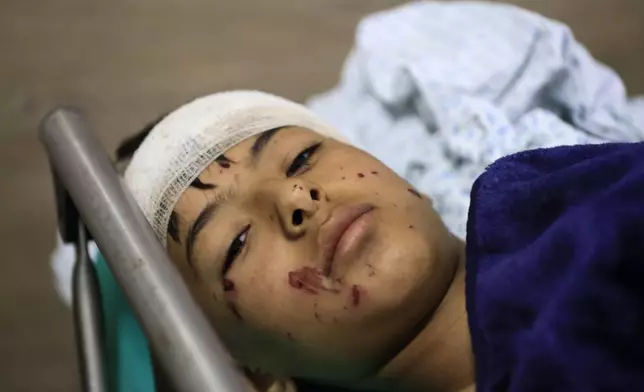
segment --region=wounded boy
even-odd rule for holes
[[[234,92],[209,95],[183,106],[160,121],[137,149],[125,173],[125,182],[233,357],[242,365],[264,376],[256,388],[292,388],[291,379],[304,390],[312,385],[360,390],[518,391],[541,390],[628,390],[644,384],[640,370],[644,364],[644,292],[639,283],[644,265],[644,143],[561,147],[523,152],[497,161],[474,183],[466,243],[449,233],[429,200],[378,160],[345,142],[341,136],[301,106],[259,92]]]

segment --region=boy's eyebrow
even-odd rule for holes
[[[190,185],[192,187],[203,190],[207,190],[214,189],[218,186],[214,185],[216,184],[204,183],[197,177]]]
[[[285,128],[287,128],[290,126],[284,126],[280,127],[274,128],[260,134],[254,142],[250,150],[251,156],[251,163],[256,164],[262,152],[268,143],[275,134],[279,131]]]
[[[209,202],[202,210],[189,228],[186,243],[186,251],[187,261],[191,268],[195,268],[192,261],[192,256],[194,249],[194,245],[196,241],[198,235],[201,231],[212,219],[215,216],[218,206],[217,202]]]
[[[201,231],[213,218],[219,205],[215,202],[209,202],[202,210],[189,228],[186,243],[186,251],[187,261],[191,268],[194,268],[192,257],[196,240],[198,235]],[[268,130],[259,135],[252,145],[250,150],[252,163],[256,164],[262,152],[272,138],[278,131],[291,126],[283,126]],[[213,189],[217,185],[202,183],[198,178],[190,185],[199,189]]]

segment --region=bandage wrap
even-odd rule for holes
[[[256,91],[234,91],[214,94],[200,98],[177,109],[156,125],[134,155],[125,173],[124,182],[147,219],[161,243],[165,246],[170,216],[180,196],[200,174],[207,167],[218,157],[235,145],[248,138],[274,128],[286,126],[297,126],[306,128],[325,136],[344,141],[340,133],[317,118],[313,113],[303,106],[276,96]]]

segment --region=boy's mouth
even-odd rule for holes
[[[372,204],[359,204],[357,205],[344,205],[336,207],[332,212],[329,218],[323,224],[320,228],[318,235],[318,244],[322,252],[323,268],[323,272],[325,276],[330,276],[332,272],[334,263],[348,255],[360,243],[360,239],[366,234],[370,225],[369,215],[375,208]]]

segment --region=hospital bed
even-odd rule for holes
[[[220,391],[240,392],[244,390],[241,378],[209,323],[191,296],[186,286],[139,209],[121,183],[106,152],[91,132],[80,111],[72,108],[60,108],[47,115],[40,126],[40,137],[47,151],[54,179],[59,230],[64,242],[76,244],[76,259],[73,276],[74,322],[83,390],[90,392],[108,392],[109,386],[102,322],[103,315],[95,266],[90,259],[87,246],[90,239],[95,241],[134,312],[164,372],[178,391],[193,392]]]

